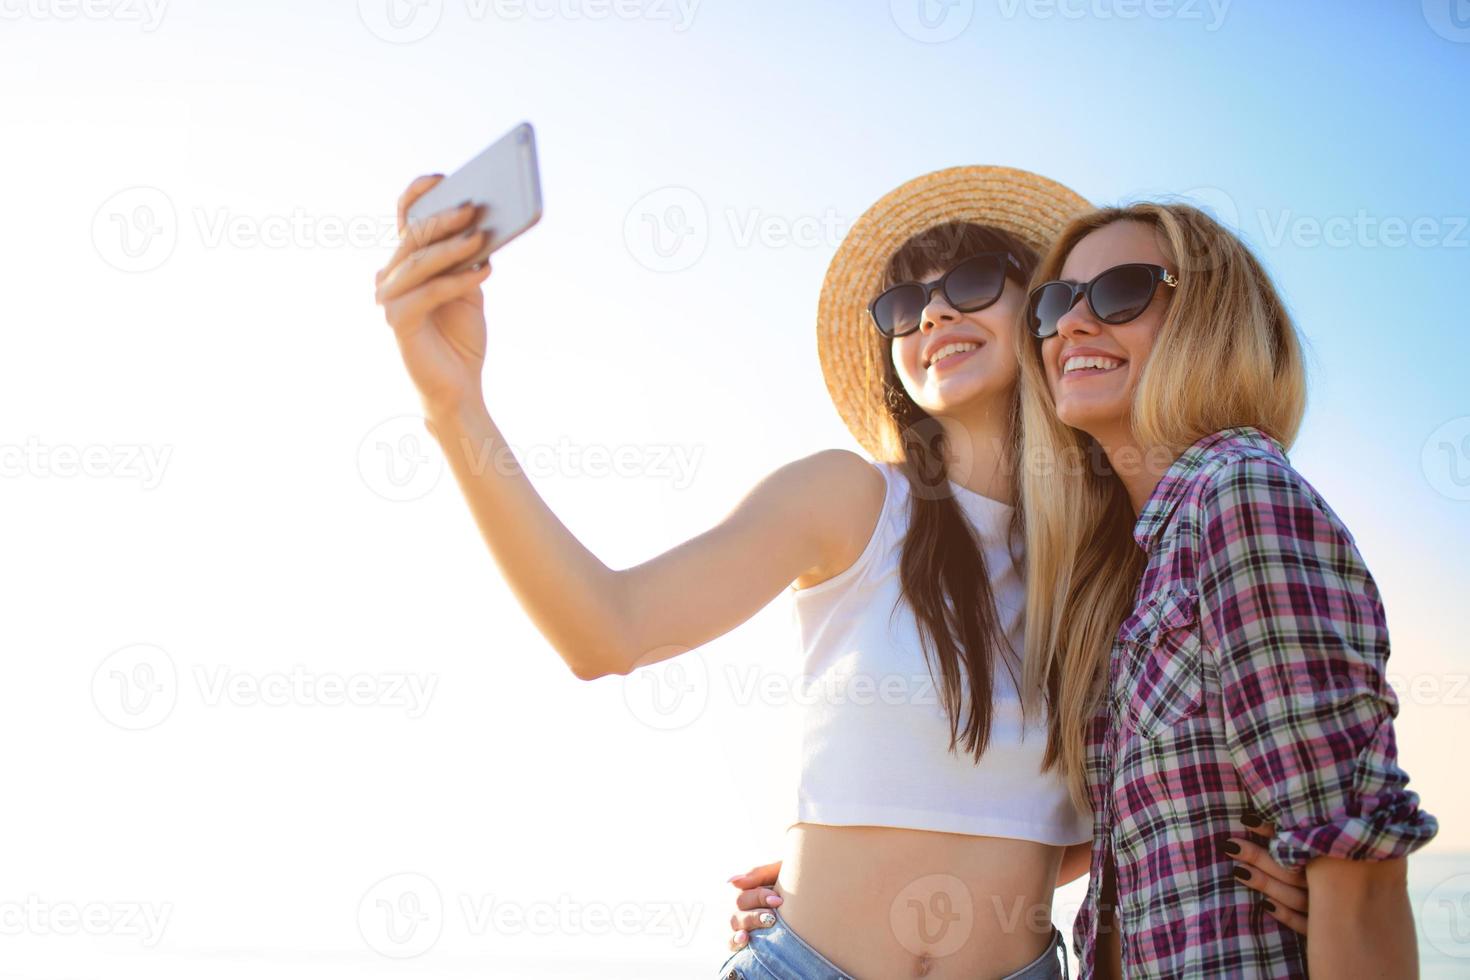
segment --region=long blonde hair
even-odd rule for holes
[[[1133,606],[1146,556],[1132,537],[1136,517],[1127,494],[1092,437],[1059,421],[1036,339],[1021,344],[1023,443],[1020,489],[1025,518],[1027,580],[1026,689],[1044,695],[1050,721],[1045,767],[1059,766],[1079,807],[1088,805],[1083,763],[1089,727],[1100,704],[1114,636]],[[1180,204],[1141,203],[1082,215],[1062,232],[1036,271],[1035,282],[1057,279],[1070,251],[1089,233],[1121,220],[1151,226],[1178,283],[1139,379],[1131,411],[1131,428],[1140,447],[1166,451],[1171,461],[1204,436],[1233,426],[1254,425],[1287,447],[1294,441],[1305,408],[1306,386],[1301,345],[1291,318],[1262,266],[1241,241],[1199,209]]]

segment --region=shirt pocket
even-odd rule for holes
[[[1119,693],[1128,730],[1148,739],[1156,739],[1200,712],[1203,705],[1203,668],[1196,593],[1176,588],[1151,596],[1142,609],[1126,623],[1124,638],[1126,666]]]

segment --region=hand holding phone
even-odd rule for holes
[[[410,225],[439,212],[450,209],[467,200],[479,206],[477,227],[489,233],[484,244],[474,255],[447,271],[451,274],[466,270],[482,262],[492,253],[537,223],[543,212],[534,131],[530,123],[521,123],[463,166],[441,181],[411,205],[407,214]]]

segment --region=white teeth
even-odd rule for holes
[[[931,366],[946,357],[952,354],[963,353],[972,350],[977,349],[980,345],[976,343],[964,342],[958,342],[949,344],[939,349],[930,359],[929,364]]]
[[[1110,369],[1120,366],[1122,362],[1114,358],[1095,356],[1078,356],[1067,358],[1064,364],[1063,373],[1070,373],[1077,370],[1093,368],[1102,369]]]

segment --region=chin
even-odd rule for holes
[[[1073,428],[1089,433],[1095,429],[1102,427],[1109,420],[1117,417],[1118,413],[1103,406],[1067,402],[1057,407],[1057,416],[1063,423]]]
[[[932,404],[933,409],[953,411],[962,407],[990,400],[999,391],[999,386],[977,380],[955,385],[947,385],[932,391],[932,397],[926,400]],[[930,405],[924,407],[929,411]]]

